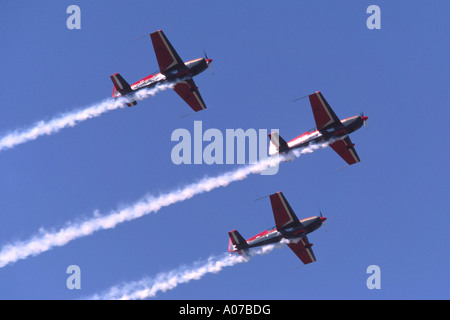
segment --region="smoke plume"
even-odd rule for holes
[[[56,117],[48,121],[40,121],[28,128],[21,130],[17,130],[9,133],[0,138],[0,152],[4,150],[9,149],[21,144],[34,140],[43,135],[52,135],[67,127],[73,127],[78,124],[89,119],[99,116],[107,112],[121,108],[126,108],[126,104],[129,100],[125,97],[120,97],[115,99],[111,98],[105,100],[99,103],[89,106],[85,108],[69,112]],[[132,95],[132,99],[137,100],[142,100],[150,96],[154,96],[158,92],[173,88],[176,83],[168,83],[164,84],[160,84],[152,88],[145,88],[138,91]]]
[[[257,174],[264,170],[276,165],[292,156],[297,157],[305,153],[310,153],[321,147],[325,147],[329,144],[325,143],[324,144],[312,146],[302,149],[295,150],[286,156],[280,155],[276,157],[268,158],[254,164],[248,165],[220,175],[215,177],[210,177],[202,179],[197,182],[164,194],[158,196],[148,195],[135,203],[125,208],[113,211],[105,215],[101,215],[95,212],[93,217],[82,222],[72,223],[68,223],[67,226],[56,231],[48,231],[41,229],[39,234],[26,241],[21,241],[10,244],[4,245],[0,252],[0,268],[19,260],[38,255],[55,247],[63,246],[73,240],[90,235],[101,230],[111,229],[124,222],[136,219],[157,211],[164,207],[187,200],[197,195],[208,192],[220,187],[225,187],[233,182],[245,179],[251,174]]]
[[[193,280],[199,280],[206,275],[210,273],[217,273],[221,271],[226,267],[230,267],[248,261],[256,255],[267,254],[277,247],[280,247],[287,242],[282,240],[279,244],[272,244],[250,250],[247,255],[242,255],[232,254],[234,255],[225,254],[221,256],[212,256],[205,260],[196,262],[190,267],[183,267],[167,272],[161,273],[152,278],[148,277],[142,279],[138,281],[131,282],[112,287],[103,293],[94,295],[91,299],[98,300],[139,300],[154,297],[159,293],[174,289],[181,284],[187,283]]]

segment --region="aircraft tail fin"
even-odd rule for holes
[[[228,233],[230,238],[228,251],[233,252],[240,250],[249,248],[249,246],[247,242],[236,229]]]
[[[114,85],[113,93],[112,97],[116,98],[120,96],[123,96],[132,91],[132,90],[130,86],[126,80],[118,73],[111,75],[110,77]],[[129,99],[131,100],[127,103],[128,106],[132,106],[137,104],[138,103],[134,100]]]
[[[269,134],[270,141],[269,150],[269,155],[274,155],[285,151],[289,149],[287,142],[280,136],[278,132],[273,132]]]

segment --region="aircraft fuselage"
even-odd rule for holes
[[[174,68],[163,73],[157,73],[153,75],[150,75],[138,81],[130,86],[132,91],[139,90],[145,88],[150,88],[162,83],[169,82],[176,82],[180,80],[185,80],[190,79],[201,73],[207,69],[209,64],[211,61],[210,59],[201,58],[185,62],[187,69],[183,71],[179,71],[178,69]]]
[[[289,151],[293,149],[306,147],[311,144],[317,144],[341,139],[359,129],[363,126],[364,122],[363,117],[359,116],[354,116],[341,120],[342,126],[337,128],[335,127],[325,128],[319,131],[314,129],[304,133],[288,142],[289,149],[283,152]]]
[[[270,244],[279,243],[283,239],[287,239],[288,241],[295,242],[299,240],[306,235],[316,230],[321,227],[326,218],[324,218],[317,216],[312,217],[300,220],[300,223],[289,228],[286,228],[280,231],[275,228],[272,228],[262,232],[259,234],[247,240],[249,248],[267,245]]]

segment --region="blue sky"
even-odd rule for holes
[[[175,143],[170,138],[173,131],[181,127],[193,131],[193,122],[201,119],[204,129],[279,129],[282,137],[289,140],[315,126],[308,99],[292,103],[293,99],[320,90],[339,117],[344,118],[364,112],[369,118],[369,126],[351,135],[362,163],[336,171],[345,164],[329,147],[280,166],[278,174],[271,176],[256,175],[153,213],[9,265],[0,269],[0,299],[76,299],[104,291],[113,285],[155,275],[227,251],[228,231],[238,229],[247,238],[274,225],[269,199],[253,200],[281,190],[300,219],[318,214],[320,209],[327,218],[327,233],[322,228],[309,236],[318,262],[306,266],[286,247],[157,295],[161,299],[448,299],[450,281],[448,224],[450,177],[448,168],[449,66],[448,1],[399,1],[287,1],[281,2],[155,1],[55,1],[46,4],[6,1],[0,15],[2,49],[0,53],[2,104],[0,111],[0,135],[100,101],[112,94],[111,74],[118,72],[132,83],[159,69],[149,38],[133,39],[161,28],[184,61],[203,56],[203,48],[213,60],[214,76],[207,70],[195,79],[208,109],[181,119],[191,109],[173,92],[165,91],[130,108],[117,110],[0,153],[0,246],[32,237],[42,228],[55,231],[70,222],[91,217],[96,210],[104,214],[135,202],[146,194],[157,194],[235,169],[238,165],[174,165],[170,156]],[[66,29],[67,7],[73,3],[81,7],[81,30]],[[381,7],[381,30],[368,30],[366,8],[373,3]],[[66,289],[67,267],[74,264],[81,268],[81,290]],[[368,290],[366,268],[377,264],[381,270],[381,290]]]

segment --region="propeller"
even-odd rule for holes
[[[364,126],[367,128],[368,128],[368,122],[367,124],[368,117],[364,115],[364,112],[361,112],[360,115],[361,119],[362,118]]]
[[[321,209],[319,209],[320,211],[320,217],[322,221],[322,224],[324,227],[325,232],[327,232],[326,223],[325,225],[326,218],[323,217]]]
[[[211,71],[212,75],[214,75],[214,71],[211,66],[212,59],[209,59],[204,49],[203,50],[204,56],[207,64],[208,66]]]

